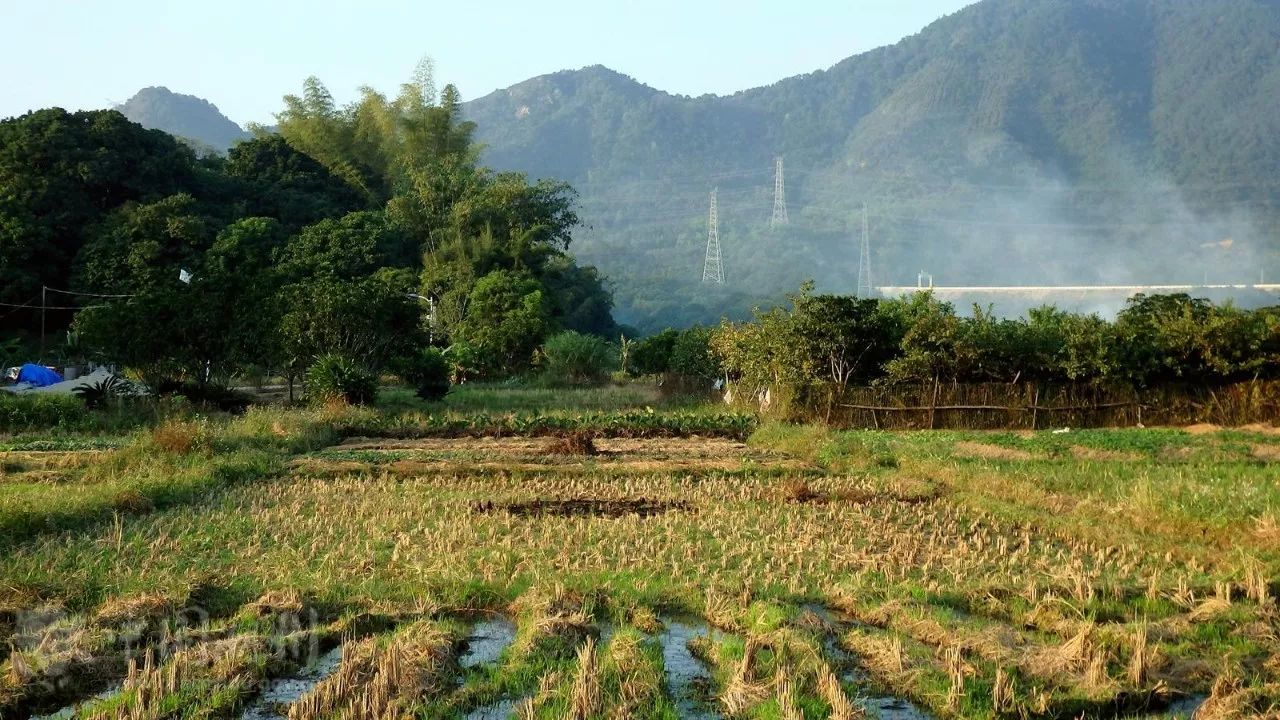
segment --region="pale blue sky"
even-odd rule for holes
[[[587,0],[411,2],[407,0],[216,0],[0,0],[0,67],[3,71],[0,118],[55,104],[71,109],[104,107],[126,99],[142,86],[159,85],[209,99],[236,122],[270,121],[284,93],[296,91],[308,74],[320,77],[340,101],[350,100],[362,83],[390,92],[410,75],[419,58],[429,54],[436,63],[438,83],[454,82],[468,100],[539,74],[600,63],[662,90],[681,94],[730,93],[829,66],[850,55],[899,40],[973,0],[652,0],[646,3]]]

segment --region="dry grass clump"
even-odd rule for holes
[[[42,682],[46,678],[64,677],[73,666],[87,662],[104,642],[101,633],[93,630],[84,616],[67,614],[60,606],[47,605],[36,609],[17,626],[10,642],[11,648],[7,673],[10,686],[16,688]]]
[[[761,648],[761,640],[750,636],[746,641],[742,657],[726,684],[720,698],[727,714],[736,717],[744,713],[751,707],[767,698],[769,693],[769,683],[757,677],[757,655]]]
[[[649,634],[657,634],[662,628],[662,623],[654,612],[650,607],[641,605],[634,608],[628,613],[628,618],[631,624],[642,632]]]
[[[602,696],[598,653],[595,639],[589,636],[580,647],[578,653],[578,669],[571,692],[569,717],[573,720],[587,720],[600,712],[602,707]]]
[[[1280,686],[1274,685],[1262,688],[1246,686],[1235,672],[1226,672],[1214,682],[1210,695],[1195,714],[1195,720],[1238,720],[1244,718],[1257,718],[1261,720],[1274,720],[1280,717],[1280,701],[1276,700],[1276,691],[1280,691]]]
[[[992,696],[993,710],[997,715],[1001,715],[1012,712],[1017,706],[1015,696],[1016,688],[1013,680],[1003,668],[997,668],[992,688]]]
[[[851,702],[833,671],[828,666],[819,674],[818,683],[819,693],[831,708],[830,720],[860,720],[866,717],[865,711]]]
[[[798,704],[796,689],[790,673],[786,666],[782,665],[778,669],[775,681],[775,695],[781,714],[782,720],[804,720],[804,715]]]
[[[382,643],[378,637],[347,644],[338,670],[289,707],[288,720],[318,720],[322,718],[399,718],[413,700],[441,692],[448,687],[448,675],[453,656],[454,640],[447,632],[427,622],[420,622],[405,628],[388,641]]]
[[[887,679],[891,685],[898,686],[910,684],[914,677],[914,671],[908,667],[907,659],[901,637],[896,635],[887,635],[879,633],[868,634],[855,631],[844,635],[843,644],[858,655],[866,666],[876,674]]]
[[[1128,667],[1128,679],[1131,684],[1139,687],[1145,684],[1149,676],[1153,658],[1151,646],[1149,644],[1148,627],[1144,622],[1136,631],[1133,637],[1130,660]]]
[[[117,704],[108,703],[87,713],[91,720],[140,720],[167,717],[175,711],[170,698],[181,690],[188,689],[195,683],[212,683],[219,686],[219,691],[233,696],[251,690],[259,680],[252,668],[254,658],[268,652],[269,647],[265,638],[254,634],[204,643],[179,651],[162,664],[157,665],[153,651],[148,650],[140,667],[135,658],[130,660],[123,688],[125,701]]]
[[[558,656],[578,646],[597,632],[591,618],[583,611],[584,599],[580,594],[568,591],[558,585],[548,590],[534,588],[520,596],[512,606],[513,610],[527,618],[521,625],[521,632],[513,647],[519,654],[526,655],[542,650]]]
[[[304,607],[304,601],[302,595],[294,590],[272,590],[265,593],[243,607],[243,611],[255,616],[262,617],[270,615],[296,614],[302,611]]]
[[[956,442],[953,448],[954,454],[960,457],[979,459],[1007,461],[1025,461],[1034,459],[1034,455],[1026,451],[1019,449],[969,441]]]
[[[806,503],[821,499],[823,495],[814,490],[805,478],[792,478],[782,482],[781,495],[784,502],[793,503]]]
[[[156,426],[152,431],[151,436],[153,446],[162,451],[168,453],[183,455],[198,450],[204,450],[209,449],[208,428],[201,422],[177,419],[168,420]]]
[[[546,452],[550,454],[563,455],[595,456],[599,452],[594,442],[595,434],[589,430],[578,430],[556,438],[547,445]]]
[[[1271,601],[1270,593],[1263,563],[1256,558],[1247,558],[1245,566],[1243,586],[1247,597],[1260,605],[1268,605]]]
[[[148,593],[134,596],[109,600],[95,612],[94,621],[97,625],[116,626],[128,622],[151,620],[167,615],[173,611],[175,605],[170,598],[162,594],[154,593]]]

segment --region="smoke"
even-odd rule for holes
[[[1233,195],[1230,184],[1179,184],[1165,174],[1144,169],[1124,147],[1111,148],[1103,165],[1065,171],[1062,163],[1029,158],[1022,144],[998,132],[974,135],[960,152],[965,166],[962,178],[920,186],[916,197],[895,201],[888,192],[875,193],[876,178],[868,179],[869,193],[886,195],[877,225],[879,284],[915,285],[918,270],[925,269],[939,286],[1253,285],[1268,277],[1280,281],[1274,245],[1250,204]],[[962,310],[976,301],[1006,315],[1018,315],[1042,303],[1110,317],[1123,306],[1126,293],[1029,292],[1015,295],[973,294],[951,298]],[[1251,306],[1276,303],[1270,295],[1252,289],[1241,291],[1198,291],[1194,294]]]

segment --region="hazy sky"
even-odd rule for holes
[[[0,0],[0,66],[3,70],[0,118],[55,104],[70,109],[105,107],[125,100],[142,86],[157,85],[209,99],[236,122],[270,121],[284,93],[296,91],[308,74],[320,76],[339,101],[350,100],[363,83],[391,92],[410,75],[420,56],[434,58],[438,84],[454,82],[467,100],[549,71],[601,63],[661,90],[683,94],[728,93],[829,66],[850,55],[899,40],[973,0],[652,0],[645,2],[570,0],[464,2],[389,0],[216,0]]]

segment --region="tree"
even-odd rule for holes
[[[670,371],[692,378],[699,378],[712,381],[721,375],[721,366],[712,352],[711,345],[713,329],[705,327],[694,327],[682,331],[672,346],[670,365]]]
[[[388,221],[384,213],[377,211],[361,211],[347,214],[338,219],[326,219],[304,228],[289,240],[281,256],[282,271],[291,279],[322,275],[345,280],[352,280],[369,275],[383,267],[408,268],[417,264],[417,251],[411,239]]]
[[[250,216],[275,217],[282,226],[291,232],[324,219],[342,216],[348,212],[365,208],[365,200],[355,189],[313,159],[289,145],[284,138],[276,134],[264,134],[250,140],[236,144],[228,153],[225,169],[227,175],[244,183],[245,213]]]
[[[41,285],[68,288],[74,260],[104,216],[128,202],[149,203],[170,195],[198,188],[202,172],[193,153],[166,133],[141,128],[116,111],[69,112],[54,107],[0,122],[0,302],[22,303],[39,293]]]
[[[201,384],[224,381],[245,366],[270,363],[277,357],[275,295],[277,284],[273,257],[283,241],[283,231],[272,218],[247,218],[224,228],[203,253],[205,223],[187,213],[191,199],[178,196],[151,205],[126,208],[88,250],[84,274],[86,281],[128,298],[108,298],[76,317],[76,333],[98,358],[136,369],[153,387],[184,379]],[[193,273],[190,283],[180,282],[179,269]],[[165,257],[164,250],[186,249],[176,257]]]
[[[195,270],[214,239],[215,221],[202,214],[194,198],[186,193],[145,204],[129,203],[110,215],[94,233],[79,255],[75,286],[97,293],[114,294],[134,294],[172,285],[182,269]]]
[[[831,295],[810,296],[807,284],[798,295],[792,297],[793,310],[783,334],[785,342],[794,345],[803,358],[799,365],[824,374],[831,381],[843,387],[855,379],[869,379],[877,373],[881,364],[891,357],[896,350],[893,337],[883,321],[878,301]]]
[[[530,366],[533,353],[551,329],[550,311],[541,284],[526,273],[504,270],[496,270],[479,279],[468,298],[467,313],[455,330],[455,339],[474,349],[485,374],[493,376],[523,371]]]
[[[631,354],[631,365],[629,369],[634,375],[651,375],[669,372],[674,345],[680,335],[678,331],[668,328],[659,333],[639,340]]]
[[[388,367],[397,358],[404,357],[426,343],[420,329],[421,311],[417,302],[407,296],[413,282],[412,272],[385,268],[367,277],[344,279],[330,275],[318,275],[287,285],[280,293],[284,308],[279,327],[283,358],[291,374],[295,376],[322,355],[334,354],[375,370]]]
[[[887,376],[894,381],[935,381],[942,378],[958,378],[967,372],[976,361],[977,351],[964,335],[962,323],[951,304],[937,300],[930,292],[920,292],[901,300],[884,301],[882,311],[887,313],[890,322],[901,327],[900,354],[886,363],[884,367]]]

